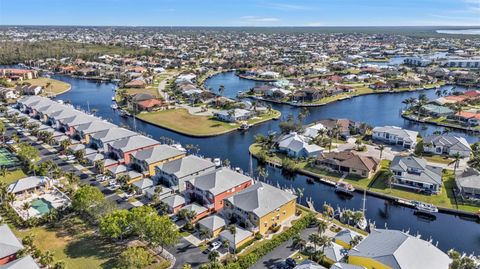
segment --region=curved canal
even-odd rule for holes
[[[383,199],[368,196],[366,203],[366,214],[369,219],[375,222],[378,228],[388,227],[392,229],[409,230],[411,234],[420,233],[425,240],[432,238],[434,242],[439,242],[438,247],[445,251],[454,248],[461,251],[478,253],[480,249],[480,226],[473,221],[456,216],[444,214],[438,214],[435,220],[421,218],[414,215],[411,209],[386,203]],[[400,117],[400,110],[403,106],[402,101],[409,97],[417,97],[420,92],[407,92],[401,93],[363,96],[330,104],[325,106],[310,108],[306,122],[312,122],[326,118],[349,118],[353,120],[365,122],[373,126],[380,125],[395,125],[420,131],[424,135],[443,128],[412,123],[404,120]],[[189,144],[198,145],[201,154],[207,157],[229,159],[233,166],[240,167],[245,171],[249,171],[249,159],[248,148],[254,141],[254,135],[279,131],[279,121],[270,121],[251,128],[246,132],[234,132],[221,136],[206,138],[195,138],[182,135],[139,121],[135,121],[136,129],[150,135],[154,138],[169,137],[185,145]],[[90,81],[61,76],[54,76],[54,78],[70,83],[73,88],[68,92],[57,97],[85,109],[95,110],[96,114],[117,124],[133,126],[133,120],[121,118],[110,108],[113,84]],[[345,199],[335,194],[332,187],[321,184],[307,185],[305,176],[299,175],[291,177],[282,175],[281,170],[269,166],[267,180],[273,184],[285,187],[304,188],[304,202],[306,197],[311,197],[318,210],[324,202],[331,204],[335,208],[362,209],[362,195],[356,194],[350,199]],[[225,85],[224,95],[232,97],[240,91],[248,90],[260,83],[239,78],[231,72],[216,75],[206,81],[206,87],[218,92],[219,85]],[[287,105],[272,104],[273,108],[282,112],[283,118],[290,114],[297,115],[299,110]],[[478,137],[469,136],[463,133],[457,133],[468,139],[472,143],[478,141]],[[435,97],[435,91],[423,91],[430,98]],[[257,164],[253,159],[253,170]]]

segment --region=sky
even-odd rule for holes
[[[284,0],[0,0],[0,25],[95,25],[118,26],[480,26],[480,0],[292,0],[288,1]]]

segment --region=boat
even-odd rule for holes
[[[118,107],[119,106],[115,103],[114,102],[111,106],[112,109],[117,109]]]
[[[352,194],[355,190],[355,189],[351,184],[341,181],[340,181],[336,183],[335,191],[338,192],[348,194]]]
[[[248,123],[244,122],[239,126],[238,130],[247,130],[251,127],[250,126]]]
[[[417,211],[423,213],[429,214],[433,214],[438,212],[438,208],[435,206],[431,204],[421,202],[417,201],[413,201],[410,203],[412,203]]]
[[[213,161],[216,166],[216,167],[220,167],[222,164],[221,159],[219,158],[215,158]]]
[[[120,110],[119,114],[120,116],[125,118],[131,116],[130,113],[126,112],[128,111]]]
[[[364,190],[364,196],[362,200],[363,200],[363,206],[362,208],[363,216],[356,224],[356,225],[359,229],[364,230],[367,228],[368,224],[365,213],[366,209],[366,190]]]
[[[112,96],[111,100],[114,101],[115,101],[115,96]]]
[[[308,184],[314,184],[314,179],[310,178],[306,178],[308,179],[306,180]]]
[[[171,146],[183,152],[184,152],[188,151],[180,144],[172,144]]]

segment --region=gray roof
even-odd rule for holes
[[[234,236],[228,229],[224,230],[219,234],[222,239],[226,240],[235,245],[252,236],[254,234],[253,233],[236,225],[236,232]],[[234,247],[233,244],[232,247]]]
[[[40,269],[40,268],[35,262],[33,258],[29,255],[27,256],[26,256],[3,265],[0,265],[0,269]]]
[[[87,123],[81,124],[75,127],[76,130],[88,134],[97,132],[114,128],[118,127],[116,125],[105,121],[95,120],[94,121]]]
[[[153,181],[149,178],[143,178],[133,183],[133,185],[137,187],[142,190],[153,186]]]
[[[480,172],[473,168],[469,167],[468,167],[463,171],[457,175],[455,180],[458,187],[464,189],[462,188],[475,189],[480,190]]]
[[[445,269],[449,268],[450,258],[444,253],[432,244],[419,238],[397,230],[386,230],[376,229],[353,249],[349,251],[349,256],[356,256],[369,258],[373,259],[394,269],[421,269],[428,268]]]
[[[364,236],[356,232],[349,229],[344,229],[336,234],[334,237],[335,240],[341,240],[341,241],[349,244],[356,236],[360,236],[363,238]]]
[[[443,168],[431,165],[427,165],[426,160],[418,158],[411,156],[395,156],[390,165],[391,170],[402,172],[402,178],[417,182],[440,185],[442,184],[442,174]],[[408,172],[410,168],[420,172],[418,173],[414,173]]]
[[[225,219],[215,214],[202,219],[197,223],[211,231],[215,231],[222,227],[226,226],[227,223],[226,223]]]
[[[185,199],[183,196],[179,195],[174,195],[163,199],[161,201],[171,207],[174,208],[181,205],[185,204]]]
[[[48,177],[38,176],[30,176],[32,177],[28,177],[21,179],[20,179],[13,183],[8,186],[8,192],[15,193],[16,193],[31,189],[45,184],[48,179],[49,181]]]
[[[324,248],[324,253],[326,256],[326,257],[335,262],[341,261],[340,260],[345,256],[346,252],[343,251],[343,247],[335,243],[332,243],[332,245]]]
[[[364,269],[364,267],[356,265],[344,263],[335,263],[329,268],[332,269]]]
[[[200,175],[192,179],[188,180],[193,186],[204,191],[208,191],[215,195],[220,194],[237,186],[253,180],[253,179],[247,176],[240,173],[234,171],[228,168],[223,168]]]
[[[212,167],[215,167],[215,164],[207,160],[193,155],[190,155],[183,158],[164,163],[157,166],[162,171],[167,174],[174,174],[177,178],[181,178],[198,173],[199,172]]]
[[[154,163],[157,162],[178,156],[184,154],[184,152],[177,149],[171,146],[165,145],[157,145],[157,146],[149,148],[144,150],[138,151],[134,154],[133,155],[134,158],[138,160],[144,161],[148,164]]]
[[[19,250],[23,249],[23,245],[21,243],[13,233],[6,223],[0,226],[0,259],[4,257],[9,256],[18,252]]]
[[[136,136],[131,136],[116,140],[110,143],[109,143],[112,148],[121,150],[124,152],[128,152],[133,150],[151,146],[158,144],[159,144],[159,142],[155,140],[142,135],[134,135]]]
[[[188,211],[193,211],[198,215],[208,210],[207,208],[200,205],[196,203],[191,203],[193,204],[189,204],[182,208],[183,209],[190,210]]]
[[[96,133],[92,135],[92,138],[99,140],[105,143],[108,142],[127,137],[138,135],[137,133],[123,128],[112,128],[110,129],[109,129],[97,132]]]
[[[427,136],[424,140],[424,144],[426,145],[431,143],[432,144],[436,146],[440,146],[445,147],[458,151],[471,151],[471,148],[469,144],[465,138],[451,135],[445,135],[441,134],[443,135],[435,135]]]
[[[326,269],[325,267],[314,262],[309,260],[307,260],[294,267],[294,269]]]
[[[262,182],[258,182],[241,191],[231,197],[226,199],[235,206],[247,212],[251,212],[260,217],[265,215],[280,207],[288,202],[296,199],[296,196],[290,193]]]
[[[410,130],[403,129],[399,127],[395,126],[385,126],[381,127],[375,127],[372,132],[388,133],[394,135],[398,137],[402,137],[404,141],[406,141],[415,142],[418,134],[418,132]]]

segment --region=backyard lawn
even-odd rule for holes
[[[12,171],[8,171],[6,175],[2,180],[4,182],[8,185],[18,180],[19,179],[27,177],[27,175],[20,169],[19,169]]]
[[[40,77],[35,79],[27,80],[23,81],[29,83],[32,85],[43,86],[44,88],[44,92],[40,95],[48,95],[52,94],[54,95],[58,95],[67,91],[70,89],[71,85],[67,83],[57,80],[49,78]],[[51,83],[49,88],[46,87],[47,83]]]
[[[43,252],[48,250],[53,252],[55,261],[61,260],[65,262],[67,268],[75,269],[92,268],[113,268],[114,264],[114,258],[117,257],[121,250],[119,247],[107,242],[94,234],[92,230],[85,226],[81,220],[77,218],[67,218],[58,223],[55,228],[37,227],[24,230],[17,230],[13,229],[14,232],[20,239],[30,234],[35,235],[34,244]]]
[[[195,136],[203,136],[216,135],[228,132],[238,128],[238,124],[232,124],[215,120],[208,116],[200,116],[192,115],[185,109],[169,109],[171,110],[166,110],[148,113],[145,113],[137,115],[138,118],[158,126],[172,130],[183,134]]]

